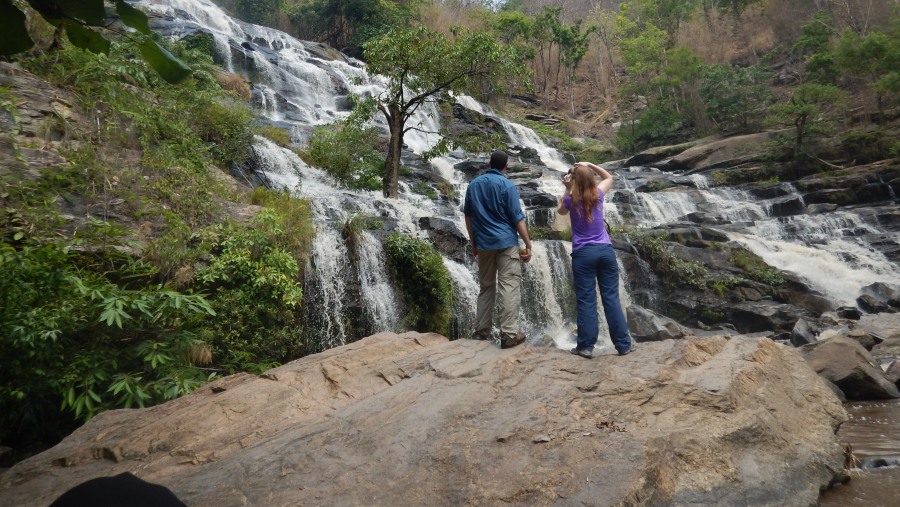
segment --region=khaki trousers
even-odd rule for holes
[[[499,307],[499,322],[501,334],[509,334],[514,335],[519,332],[518,317],[521,300],[520,286],[522,273],[518,245],[507,249],[495,250],[480,250],[477,255],[478,260],[480,291],[478,298],[475,325],[475,333],[489,336],[492,329],[492,315],[496,303]]]

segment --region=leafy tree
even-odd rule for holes
[[[834,54],[830,49],[830,41],[835,32],[833,17],[825,11],[819,11],[814,14],[813,19],[802,27],[801,34],[793,46],[793,50],[801,55],[806,56],[806,80],[826,84],[834,84],[840,74],[834,59]]]
[[[455,39],[451,39],[420,26],[416,28],[394,28],[363,45],[369,73],[384,75],[388,81],[385,91],[372,99],[377,110],[381,112],[387,121],[390,134],[383,181],[384,196],[396,198],[398,190],[398,175],[404,134],[417,126],[407,126],[408,120],[425,102],[436,100],[437,95],[445,91],[461,91],[483,82],[492,84],[497,91],[516,86],[523,78],[525,71],[515,50],[509,46],[497,43],[488,33],[454,30]],[[449,148],[449,140],[440,143],[424,156],[431,157]]]
[[[643,17],[649,20],[651,23],[667,32],[673,41],[677,35],[680,24],[689,19],[691,14],[697,6],[697,0],[636,0],[635,7],[636,11]]]
[[[413,16],[415,2],[397,2],[389,0],[310,0],[295,4],[287,10],[288,17],[301,38],[322,41],[351,55],[361,56],[361,44],[392,26],[405,25]]]
[[[248,22],[256,24],[265,24],[270,22],[283,6],[285,0],[236,0],[234,6],[235,14],[241,19]]]
[[[581,28],[581,19],[570,26],[560,25],[557,30],[555,37],[559,44],[562,65],[567,69],[567,73],[566,78],[569,85],[569,100],[573,115],[575,111],[573,85],[579,65],[586,54],[589,46],[589,36],[598,28],[591,24],[583,30]]]
[[[110,43],[98,30],[117,32],[106,23],[107,14],[104,0],[27,0],[27,4],[41,15],[55,29],[53,49],[59,47],[61,36],[64,31],[70,42],[77,47],[96,53],[109,53]],[[190,68],[153,40],[146,15],[123,0],[115,0],[114,4],[118,16],[125,25],[137,31],[140,35],[116,32],[135,43],[144,59],[165,79],[172,83],[178,83],[192,73]],[[13,0],[0,0],[0,55],[12,55],[30,49],[34,44],[27,30],[25,14]]]
[[[797,87],[787,103],[777,106],[774,110],[775,114],[774,119],[781,123],[793,124],[795,128],[795,155],[802,153],[804,139],[810,135],[827,130],[834,119],[832,115],[846,103],[846,93],[834,86],[815,83],[806,83]]]
[[[767,84],[765,71],[757,66],[743,67],[725,64],[704,66],[700,93],[703,98],[707,117],[713,121],[719,131],[748,133],[755,130],[759,127],[765,111],[771,99],[771,91]]]
[[[323,168],[353,189],[376,190],[382,187],[379,179],[383,172],[384,158],[376,149],[379,139],[379,128],[363,126],[362,122],[347,119],[330,125],[317,128],[314,132],[309,147],[309,155],[313,164]]]
[[[841,69],[850,74],[863,77],[875,91],[878,110],[883,118],[883,105],[885,93],[897,93],[898,69],[900,69],[900,28],[888,33],[874,31],[864,36],[859,35],[848,28],[837,42],[834,54],[835,61]]]

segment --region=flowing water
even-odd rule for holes
[[[851,445],[856,461],[851,471],[851,481],[825,492],[820,499],[820,505],[824,507],[893,507],[900,504],[900,400],[885,401],[849,402],[844,405],[850,418],[842,425],[837,434],[839,442]]]

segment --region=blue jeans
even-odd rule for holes
[[[597,312],[597,295],[596,284],[599,283],[601,299],[612,342],[618,351],[628,351],[631,345],[631,340],[620,302],[618,289],[619,281],[618,265],[613,248],[608,244],[590,244],[580,248],[572,253],[572,265],[574,277],[574,284],[577,306],[577,349],[592,350],[597,343],[599,332]]]

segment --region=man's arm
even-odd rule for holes
[[[526,254],[520,254],[520,259],[526,263],[530,261],[532,257],[532,245],[527,229],[526,224],[524,219],[519,221],[516,225],[516,229],[520,237],[524,240],[526,248]]]
[[[472,224],[470,215],[466,214],[465,217],[465,222],[472,253],[473,257],[478,255],[478,250],[477,246],[473,232]]]

